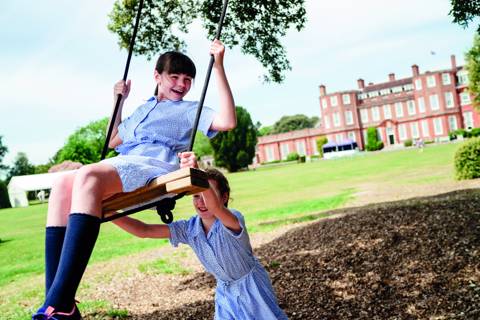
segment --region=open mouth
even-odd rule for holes
[[[209,210],[205,207],[197,207],[197,209],[201,212],[206,212]]]
[[[175,93],[175,94],[182,95],[184,94],[184,91],[182,90],[171,89],[171,91]]]

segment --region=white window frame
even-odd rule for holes
[[[343,141],[344,139],[344,137],[342,133],[338,133],[335,135],[335,139],[336,143],[339,143]]]
[[[407,110],[409,115],[415,115],[416,113],[415,101],[413,100],[408,100],[407,103]]]
[[[449,91],[448,91],[444,93],[445,101],[446,108],[454,108],[454,106],[455,106],[453,93]]]
[[[469,91],[464,91],[460,93],[460,103],[462,106],[471,104],[471,100],[470,95],[468,92]]]
[[[332,107],[334,107],[338,106],[338,99],[336,95],[335,96],[331,96],[330,99],[330,103]]]
[[[327,115],[324,117],[324,121],[325,127],[326,129],[330,129],[331,127],[330,121],[329,117],[330,119],[329,115]]]
[[[418,122],[412,122],[410,123],[411,135],[413,139],[416,139],[420,137],[419,132]]]
[[[457,121],[457,117],[452,115],[448,117],[449,132],[450,131],[454,131],[458,129]]]
[[[404,116],[403,103],[399,102],[396,102],[395,105],[395,112],[396,118],[400,118]]]
[[[316,139],[312,139],[311,141],[311,145],[312,149],[314,155],[319,155],[318,147]]]
[[[466,129],[473,128],[473,112],[471,111],[467,111],[463,113],[464,125],[464,126]]]
[[[406,125],[404,124],[399,124],[398,129],[399,135],[399,139],[402,141],[406,140],[407,138]]]
[[[443,133],[443,127],[442,118],[438,117],[437,118],[433,118],[434,134],[437,135],[442,135]]]
[[[350,125],[354,124],[353,117],[353,112],[349,110],[348,110],[346,111],[345,112],[345,119],[346,125]]]
[[[356,142],[356,135],[354,131],[349,131],[347,134],[348,139],[352,140],[352,141]]]
[[[429,96],[429,101],[431,110],[434,111],[440,110],[440,106],[438,96],[437,94],[433,94]]]
[[[377,138],[381,141],[383,142],[384,141],[382,131],[380,127],[377,127],[376,130],[377,134]]]
[[[285,160],[290,153],[289,146],[289,144],[287,143],[281,143],[280,146],[280,152],[281,160]]]
[[[343,104],[346,105],[351,104],[350,94],[343,94],[342,97]]]
[[[432,88],[436,87],[436,82],[435,75],[430,75],[428,76],[427,77],[427,88]]]
[[[274,146],[272,145],[267,145],[265,149],[266,157],[267,162],[273,161],[275,160],[274,151]]]
[[[449,73],[442,73],[442,84],[445,85],[450,85],[451,83],[451,77]]]
[[[424,97],[420,97],[417,99],[418,109],[419,113],[424,113],[426,112],[425,103]]]
[[[375,121],[380,121],[380,111],[378,106],[376,106],[371,109],[372,113],[372,120]]]
[[[388,105],[383,105],[384,119],[392,119],[391,105],[387,104]]]
[[[468,78],[468,74],[466,70],[462,70],[458,72],[457,71],[458,85],[467,85],[469,80]]]
[[[303,140],[297,140],[295,144],[297,152],[300,155],[306,155],[306,150],[305,141]]]
[[[418,91],[422,90],[422,80],[423,79],[419,78],[414,81],[415,89]]]
[[[427,119],[425,119],[421,121],[422,132],[422,136],[425,137],[430,137],[429,124]]]
[[[328,103],[326,98],[322,98],[324,99],[321,99],[322,108],[325,109],[328,107]]]
[[[366,109],[362,109],[360,110],[361,118],[362,123],[368,123],[369,121],[368,110]]]
[[[338,112],[336,112],[332,114],[333,120],[333,126],[335,127],[339,127],[341,126],[340,113]]]

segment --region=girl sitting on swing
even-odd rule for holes
[[[191,59],[179,52],[166,52],[159,57],[154,72],[154,78],[157,85],[154,96],[144,104],[138,107],[130,117],[121,122],[121,110],[130,90],[130,81],[118,81],[114,87],[114,96],[121,94],[120,108],[115,119],[109,146],[119,152],[118,156],[103,160],[98,163],[86,165],[75,172],[63,175],[52,187],[49,204],[46,228],[45,252],[46,268],[45,274],[46,288],[46,297],[43,305],[31,319],[82,319],[75,302],[75,295],[93,249],[99,233],[102,208],[102,200],[120,192],[129,192],[145,185],[153,179],[179,168],[178,154],[187,148],[191,130],[195,120],[198,102],[183,101],[183,97],[189,92],[197,70]],[[217,78],[220,106],[218,113],[208,107],[204,107],[199,122],[198,129],[211,139],[217,131],[227,131],[236,127],[235,105],[225,72],[223,62],[225,48],[221,41],[214,40],[209,51],[214,58],[213,70]]]

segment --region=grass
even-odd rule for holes
[[[254,171],[241,172],[227,175],[233,191],[230,206],[244,213],[249,232],[264,232],[287,224],[318,219],[324,216],[323,212],[343,206],[355,197],[355,193],[361,190],[366,183],[384,185],[386,189],[391,184],[400,184],[413,188],[445,181],[453,181],[453,156],[459,144],[447,144],[435,146],[429,146],[421,153],[416,149],[405,149],[397,151],[371,153],[358,157],[298,164],[294,163],[262,167]],[[44,227],[47,208],[47,204],[38,204],[27,208],[7,209],[0,210],[0,279],[0,313],[3,319],[28,319],[28,313],[33,310],[29,303],[37,306],[43,295],[44,249]],[[167,244],[168,240],[141,239],[131,236],[110,223],[106,223],[102,227],[100,236],[91,259],[91,264],[133,254]],[[191,199],[187,197],[177,202],[175,219],[186,218],[192,215]],[[158,261],[143,267],[148,272],[166,272],[179,266],[171,267],[172,261]],[[145,211],[134,216],[148,222],[159,223],[159,219],[154,211]],[[118,312],[107,307],[98,308],[108,312]]]

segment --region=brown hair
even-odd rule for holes
[[[168,51],[159,56],[158,60],[157,60],[155,69],[160,75],[164,70],[169,74],[175,73],[176,74],[186,74],[194,79],[196,75],[196,68],[193,62],[189,57],[182,53],[177,51]],[[159,94],[158,93],[158,86],[155,90],[155,95]]]
[[[229,183],[227,179],[223,173],[220,170],[212,168],[207,168],[205,171],[207,175],[207,178],[216,181],[221,198],[222,197],[226,194],[228,195],[227,199],[224,204],[226,208],[227,206],[228,208],[228,203],[230,196],[230,188]]]

